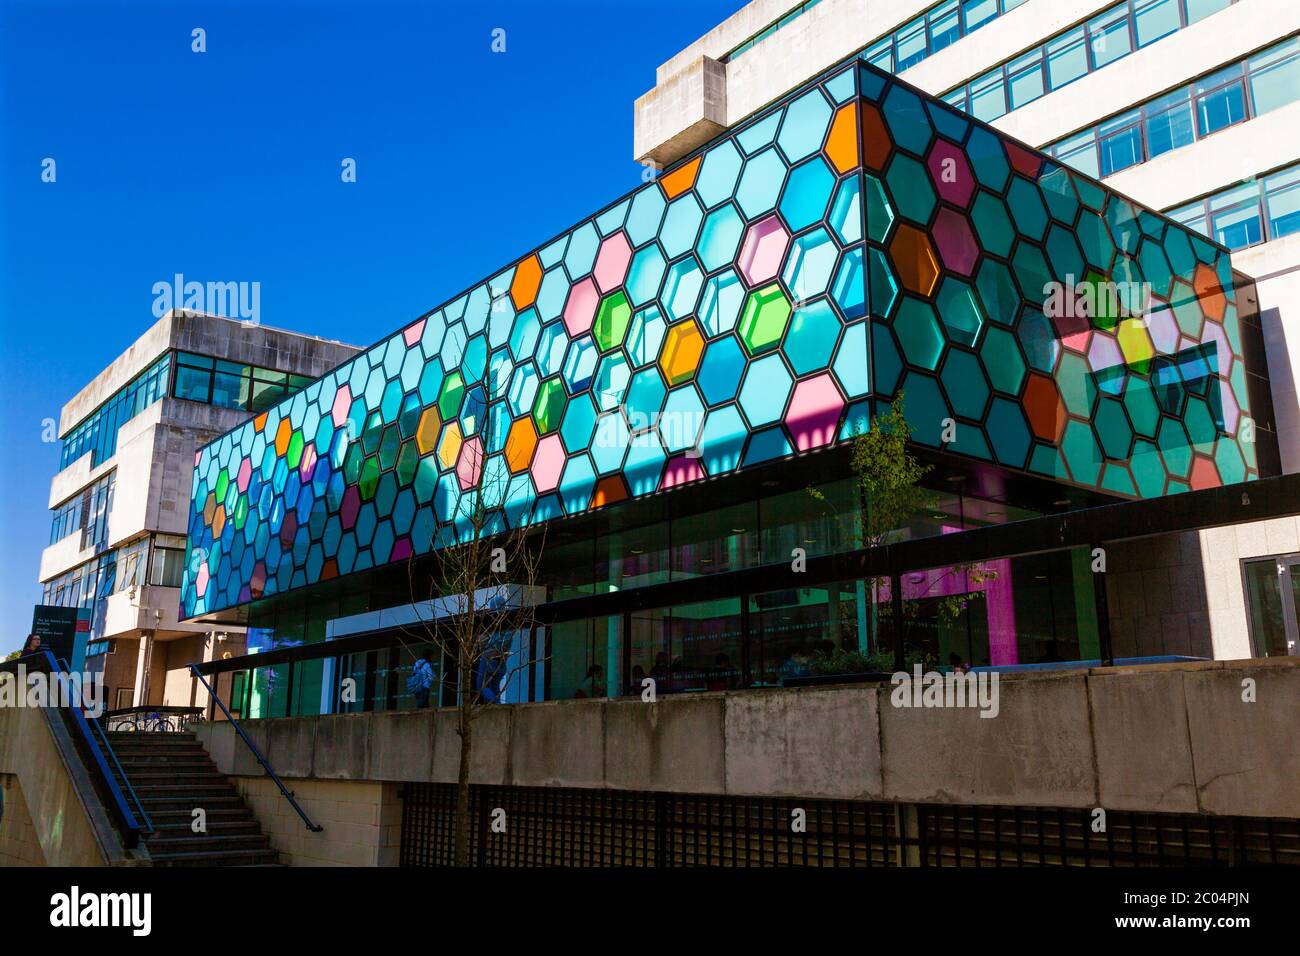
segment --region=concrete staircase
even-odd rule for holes
[[[228,778],[222,775],[193,733],[112,732],[106,735],[156,831],[144,840],[154,866],[225,866],[278,865],[278,857],[254,816]],[[206,833],[192,831],[193,811],[198,807],[206,812]]]

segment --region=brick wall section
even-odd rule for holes
[[[326,780],[295,780],[289,785],[299,803],[315,823],[326,828],[320,833],[310,832],[272,781],[264,777],[235,777],[236,785],[284,863],[293,866],[396,866],[400,835],[401,812],[396,784],[367,781]]]

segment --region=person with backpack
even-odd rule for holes
[[[407,681],[407,690],[415,697],[417,709],[424,709],[429,706],[431,691],[435,678],[431,652],[426,650],[413,666]]]

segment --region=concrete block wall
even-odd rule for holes
[[[16,774],[0,774],[0,867],[23,866],[46,866],[45,857]]]
[[[248,804],[285,864],[295,866],[391,866],[397,865],[400,842],[401,809],[396,785],[370,781],[338,780],[296,780],[292,785],[295,797],[315,823],[326,828],[323,833],[311,832],[268,777],[243,777],[236,780],[237,788]]]

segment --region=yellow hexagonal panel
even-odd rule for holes
[[[704,349],[704,339],[696,322],[692,319],[670,327],[667,333],[660,361],[661,370],[670,384],[676,385],[690,379],[698,367]]]
[[[438,450],[438,457],[443,468],[449,469],[455,465],[463,442],[462,434],[458,422],[451,422],[444,431]]]
[[[441,423],[440,416],[436,406],[431,406],[423,411],[416,432],[416,442],[421,455],[429,454],[436,447]]]
[[[1148,370],[1155,351],[1145,320],[1141,318],[1126,318],[1119,323],[1117,334],[1118,343],[1126,365],[1131,369],[1143,374]]]

